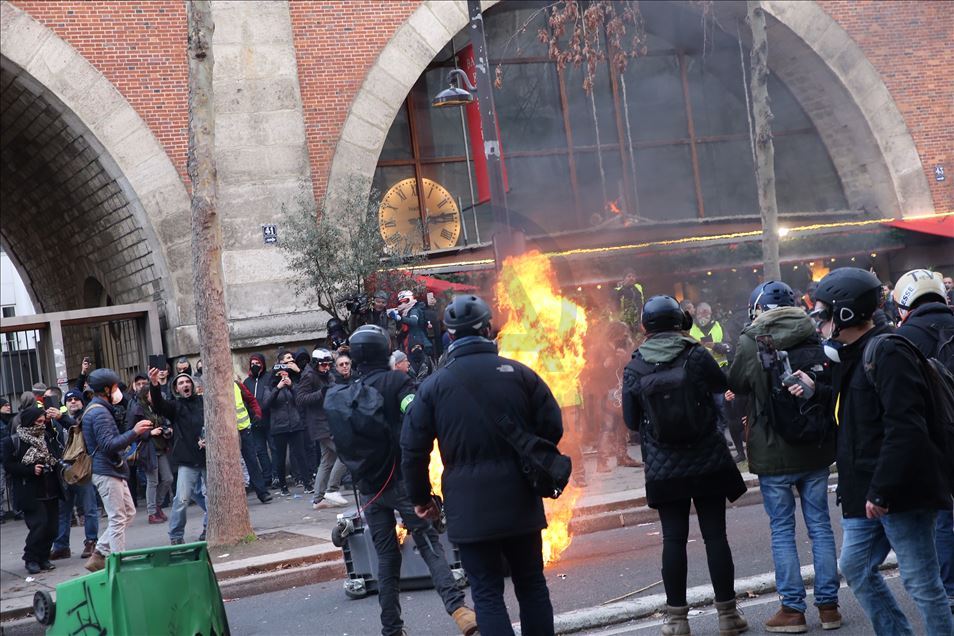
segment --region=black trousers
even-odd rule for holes
[[[256,448],[256,453],[265,483],[269,485],[273,479],[272,468],[272,463],[270,453],[270,447],[268,429],[253,424],[252,432]]]
[[[734,563],[726,535],[726,501],[724,495],[715,497],[693,498],[700,530],[704,540],[710,577],[714,589],[716,601],[727,601],[735,598],[734,585]],[[687,581],[687,557],[686,548],[689,532],[690,498],[658,505],[658,511],[662,527],[663,539],[662,576],[669,606],[679,607],[687,605],[686,593]]]
[[[45,499],[30,502],[24,506],[23,514],[28,530],[24,548],[23,558],[24,562],[33,562],[42,563],[49,560],[52,545],[58,532],[58,499]]]
[[[310,476],[307,472],[309,464],[305,454],[306,442],[306,430],[287,433],[272,433],[272,439],[275,453],[273,457],[273,464],[280,487],[287,487],[286,478],[288,473],[286,463],[286,454],[290,452],[292,459],[291,463],[297,474],[292,474],[296,479],[307,484]]]
[[[268,493],[257,458],[255,442],[251,428],[247,428],[239,431],[240,447],[241,454],[247,470],[249,474],[249,481],[259,498],[264,498]]]

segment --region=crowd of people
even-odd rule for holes
[[[384,292],[358,304],[347,323],[329,320],[327,340],[314,349],[280,350],[272,363],[259,352],[248,357],[247,375],[233,386],[246,489],[264,505],[299,488],[317,509],[347,506],[347,489],[353,486],[378,554],[382,634],[400,634],[403,628],[398,590],[401,557],[393,526],[398,512],[428,565],[446,609],[463,633],[512,634],[502,592],[507,571],[516,587],[524,633],[553,633],[553,611],[543,572],[540,531],[546,524],[539,487],[528,481],[526,459],[507,446],[499,427],[508,425],[554,444],[572,430],[573,480],[584,486],[582,446],[598,449],[597,473],[616,466],[645,468],[647,504],[658,511],[663,531],[662,572],[669,608],[662,634],[689,634],[686,586],[690,505],[694,506],[705,543],[722,635],[742,633],[748,624],[736,607],[733,558],[726,529],[726,504],[746,492],[738,466],[744,460],[758,479],[769,524],[781,608],[764,626],[769,632],[806,632],[806,597],[795,540],[795,495],[801,502],[815,566],[814,599],[823,629],[840,627],[838,565],[878,634],[911,634],[911,627],[876,570],[890,549],[896,552],[904,583],[931,634],[950,634],[954,599],[954,555],[948,450],[932,397],[925,358],[954,362],[954,284],[927,270],[913,270],[889,288],[864,269],[844,268],[831,272],[805,295],[778,280],[759,284],[751,294],[745,327],[720,323],[710,304],[657,296],[647,299],[632,273],[613,289],[618,304],[591,335],[586,358],[599,361],[582,376],[581,405],[570,418],[536,372],[497,355],[489,306],[477,296],[456,296],[439,316],[436,300],[401,291],[393,308]],[[110,369],[93,369],[85,358],[75,386],[65,393],[39,383],[22,396],[15,415],[9,403],[0,403],[2,465],[29,531],[22,556],[28,573],[40,572],[71,556],[70,529],[77,512],[84,532],[82,555],[90,572],[103,568],[109,553],[122,551],[143,490],[149,524],[167,523],[170,543],[184,543],[187,507],[193,502],[205,510],[206,458],[201,364],[180,357],[171,367],[159,362],[127,383]],[[445,520],[471,584],[476,614],[455,587],[434,528]],[[80,430],[91,460],[91,479],[69,484],[61,478],[71,430]],[[346,391],[352,405],[365,398],[375,405],[361,421],[382,426],[371,443],[342,433],[358,416],[332,407]],[[828,507],[830,464],[836,463],[844,534],[839,562]],[[426,465],[436,438],[444,461],[443,500],[433,498]],[[642,463],[627,454],[627,427],[641,446]],[[882,337],[893,332],[907,340]]]

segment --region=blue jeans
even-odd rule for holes
[[[950,511],[942,511],[938,513],[936,525],[936,536],[935,541],[942,581],[951,607],[954,608],[954,514]]]
[[[783,605],[804,613],[806,609],[806,591],[801,574],[795,534],[796,517],[795,512],[795,494],[793,488],[797,490],[801,503],[802,513],[811,542],[815,573],[814,592],[814,602],[816,606],[837,604],[839,584],[835,543],[829,515],[827,485],[830,470],[826,468],[814,471],[784,475],[758,476],[765,510],[769,517],[771,533],[771,542],[777,588]]]
[[[82,485],[69,485],[65,491],[65,499],[59,502],[58,523],[58,533],[53,545],[53,549],[70,549],[70,533],[73,507],[77,506],[82,510],[84,518],[85,540],[96,542],[99,532],[99,509],[96,494],[96,489],[91,480],[90,482]]]
[[[895,552],[903,585],[916,604],[924,620],[926,633],[930,636],[950,636],[954,631],[954,622],[940,576],[935,543],[936,510],[916,510],[907,512],[889,514],[879,519],[845,518],[842,523],[843,539],[840,567],[849,585],[872,624],[875,634],[889,636],[913,635],[914,631],[877,569],[892,548]]]
[[[183,540],[187,517],[187,511],[190,500],[194,499],[203,511],[206,511],[206,503],[203,491],[201,487],[201,481],[206,481],[206,470],[180,465],[178,469],[176,491],[172,506],[169,523],[169,534],[170,540]],[[206,524],[207,514],[203,523]]]

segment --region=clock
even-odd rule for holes
[[[383,196],[379,209],[379,227],[382,237],[389,246],[412,246],[413,251],[418,251],[422,247],[421,230],[421,219],[416,179],[411,177],[394,184]],[[425,213],[430,249],[445,249],[457,245],[461,229],[461,218],[460,211],[453,197],[444,187],[432,180],[423,177]]]

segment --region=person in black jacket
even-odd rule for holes
[[[476,633],[477,625],[473,610],[466,606],[464,593],[457,586],[451,572],[437,531],[429,521],[417,515],[401,478],[401,456],[398,444],[404,414],[414,399],[414,386],[409,375],[387,368],[391,340],[383,329],[375,325],[364,325],[352,334],[350,344],[352,355],[358,365],[359,381],[350,387],[335,387],[331,392],[360,390],[359,383],[377,392],[383,400],[383,414],[387,430],[374,440],[355,437],[352,445],[346,445],[350,440],[341,440],[341,453],[348,461],[359,492],[360,504],[370,530],[378,561],[378,584],[383,636],[396,636],[404,633],[399,597],[399,586],[402,557],[395,531],[395,513],[400,514],[403,524],[414,540],[447,611],[454,619],[462,633],[468,635]],[[373,460],[378,458],[389,458],[379,462]]]
[[[946,289],[941,274],[925,270],[912,270],[901,277],[894,289],[894,298],[902,321],[895,332],[909,339],[927,357],[933,357],[938,351],[938,347],[954,335],[954,309],[945,302]],[[935,542],[942,580],[953,612],[954,610],[954,514],[949,510],[939,510],[935,533]],[[949,350],[941,351],[940,355],[954,356],[954,343],[945,345]],[[941,360],[949,366],[954,360]]]
[[[434,517],[438,514],[428,475],[429,456],[437,438],[444,467],[441,489],[444,497],[449,539],[459,547],[461,560],[470,582],[480,631],[485,634],[513,634],[503,595],[506,558],[520,605],[521,629],[524,634],[553,634],[553,610],[543,570],[541,531],[547,526],[542,500],[523,476],[517,455],[495,429],[497,419],[507,415],[513,425],[523,427],[556,445],[563,435],[561,409],[546,383],[529,367],[498,355],[495,343],[489,339],[491,312],[487,304],[477,296],[459,295],[445,308],[444,324],[452,338],[445,365],[423,382],[407,416],[401,438],[405,485],[419,515]]]
[[[281,351],[278,357],[279,362],[272,370],[272,386],[267,390],[264,400],[261,404],[264,415],[268,417],[270,422],[270,434],[272,438],[274,468],[281,494],[286,496],[290,495],[287,482],[286,457],[290,452],[296,479],[305,484],[309,476],[309,464],[306,457],[306,424],[296,403],[296,398],[293,387],[300,379],[300,369],[294,360],[294,355],[288,351]]]
[[[877,569],[892,548],[896,552],[904,586],[920,610],[928,634],[953,634],[954,624],[940,575],[934,537],[937,510],[951,510],[951,497],[942,468],[945,459],[937,443],[941,422],[935,417],[925,370],[912,347],[889,337],[876,343],[870,369],[863,368],[864,350],[874,337],[891,332],[889,327],[876,328],[872,318],[880,300],[881,284],[872,273],[854,267],[835,269],[819,282],[813,316],[818,320],[827,355],[835,362],[832,396],[838,428],[837,450],[838,498],[844,516],[840,569],[878,634],[913,634],[912,628]],[[800,374],[803,381],[813,387],[807,375]]]
[[[315,509],[345,505],[349,502],[338,492],[343,477],[346,472],[345,466],[339,459],[331,436],[326,413],[323,404],[326,391],[334,382],[331,370],[334,360],[331,352],[320,348],[313,351],[310,364],[305,368],[300,381],[294,387],[296,403],[305,420],[309,436],[320,456],[317,462],[317,469],[312,490],[314,494],[312,504]]]
[[[256,453],[266,486],[271,485],[277,485],[277,481],[273,483],[273,474],[269,431],[270,425],[268,414],[263,411],[262,416],[256,421],[252,421],[252,432],[256,447]],[[242,381],[259,405],[263,405],[268,388],[272,385],[270,373],[265,369],[265,357],[259,353],[250,355],[248,376]]]
[[[688,634],[687,571],[686,545],[688,540],[690,503],[694,504],[705,547],[719,618],[720,635],[726,636],[744,632],[748,624],[737,612],[734,583],[734,563],[726,535],[726,499],[734,501],[744,493],[746,488],[718,425],[717,405],[712,401],[712,394],[726,392],[727,381],[717,362],[704,346],[687,334],[691,319],[670,296],[654,296],[643,306],[642,325],[648,336],[624,371],[623,413],[626,427],[640,432],[648,505],[658,511],[663,533],[662,573],[669,615],[662,634]],[[646,408],[649,379],[657,370],[671,367],[673,362],[685,369],[681,404],[691,404],[701,430],[684,443],[674,444],[660,441],[663,413],[651,414]]]

